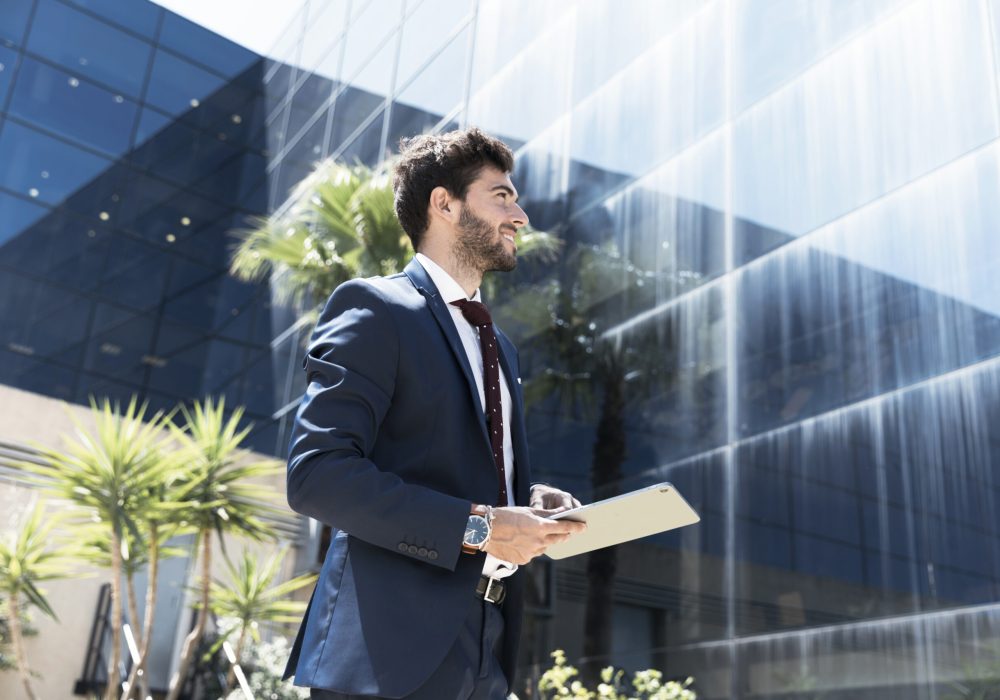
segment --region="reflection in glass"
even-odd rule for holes
[[[12,93],[10,113],[30,123],[69,138],[82,145],[97,149],[112,156],[122,155],[127,149],[138,109],[135,103],[119,94],[97,86],[73,74],[51,68],[31,59],[24,57]]]
[[[8,119],[0,132],[0,185],[12,191],[55,206],[108,168],[111,162],[104,158],[69,145]]]
[[[103,22],[86,13],[71,8],[56,0],[39,0],[27,48],[34,53],[57,63],[68,70],[137,99],[140,94],[152,48],[150,44]],[[122,66],[128,66],[130,70],[122,70]]]
[[[464,75],[469,53],[469,38],[470,29],[466,28],[453,38],[430,63],[416,75],[414,79],[400,88],[392,105],[388,143],[395,146],[401,137],[425,133],[457,110],[461,104],[464,88],[461,82],[454,80],[455,75]],[[404,45],[406,40],[404,29]]]
[[[980,27],[986,22],[982,5],[965,3],[947,7],[922,0],[912,2],[760,102],[735,121],[733,151],[733,212],[740,220],[781,232],[787,237],[802,235],[953,159],[997,136],[998,130],[990,48]],[[749,256],[764,254],[767,248],[747,250]],[[926,53],[914,50],[916,46],[935,47]]]
[[[1000,257],[995,235],[1000,219],[996,198],[985,193],[1000,185],[1000,151],[993,148],[972,155],[742,269],[739,278],[741,434],[749,435],[905,386],[1000,353],[1000,283],[994,271]],[[962,245],[955,245],[956,225],[962,230]]]
[[[225,78],[198,67],[165,51],[157,50],[145,100],[176,118],[190,110],[196,110],[204,100],[226,83]]]

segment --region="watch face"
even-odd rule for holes
[[[483,543],[486,539],[489,531],[489,527],[485,518],[478,515],[470,515],[468,521],[463,542],[469,545],[476,546]]]

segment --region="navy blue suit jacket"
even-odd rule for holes
[[[286,669],[298,685],[393,698],[414,692],[439,665],[459,634],[486,557],[461,553],[461,542],[472,503],[495,504],[499,480],[471,367],[448,309],[425,269],[414,259],[400,275],[346,282],[330,297],[313,334],[304,362],[309,384],[295,419],[288,460],[287,497],[292,509],[333,527],[335,533]],[[511,431],[515,464],[515,504],[528,504],[530,478],[517,351],[508,338],[497,328],[501,362],[513,398]],[[503,611],[506,627],[501,663],[509,681],[513,679],[523,604],[523,571],[510,576]]]

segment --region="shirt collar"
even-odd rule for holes
[[[445,302],[449,304],[454,301],[462,299],[469,299],[460,284],[447,272],[427,256],[419,252],[414,256],[431,278]],[[478,288],[470,300],[481,302],[481,292]]]

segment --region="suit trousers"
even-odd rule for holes
[[[499,657],[502,647],[504,631],[504,622],[500,607],[495,604],[474,596],[460,634],[441,664],[415,692],[405,696],[405,700],[506,700],[508,693],[508,681],[500,665]],[[323,689],[311,688],[311,700],[381,700],[373,696],[349,695]]]

